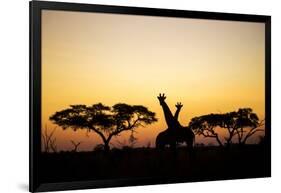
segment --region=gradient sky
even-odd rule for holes
[[[72,104],[84,104],[88,105],[100,102],[110,106],[120,102],[136,105],[143,105],[155,112],[159,121],[153,125],[137,129],[138,146],[143,146],[150,142],[153,146],[157,134],[167,128],[162,110],[156,97],[161,92],[167,95],[167,102],[173,112],[175,111],[175,102],[182,102],[184,106],[180,114],[180,123],[186,126],[192,117],[210,113],[233,111],[241,107],[251,107],[257,113],[260,118],[264,118],[265,107],[265,53],[265,27],[264,23],[240,22],[160,17],[78,12],[42,10],[42,128],[46,125],[50,128],[55,126],[48,119],[54,112],[65,109]],[[58,148],[66,150],[73,147],[69,140],[82,141],[81,150],[91,150],[97,144],[102,142],[94,132],[87,137],[85,131],[73,131],[69,129],[64,131],[58,127],[55,134],[57,141]],[[117,138],[121,142],[128,139],[128,132]],[[209,143],[213,141],[196,137],[197,142]],[[115,138],[112,143],[117,144]]]

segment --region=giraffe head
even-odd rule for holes
[[[176,108],[180,110],[183,106],[184,105],[180,102],[176,102],[178,103],[175,105]]]
[[[164,104],[165,102],[166,97],[164,93],[162,94],[160,93],[158,97],[157,97],[160,103],[160,105]]]

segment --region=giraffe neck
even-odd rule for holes
[[[175,113],[174,117],[178,122],[179,113],[181,109],[179,108],[178,107]]]
[[[170,129],[175,129],[180,126],[178,121],[174,118],[167,104],[165,103],[167,102],[162,102],[161,104],[164,114],[165,119],[167,124]]]

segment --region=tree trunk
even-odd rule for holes
[[[219,139],[218,140],[218,136],[216,139],[220,147],[223,147],[223,145]]]
[[[233,128],[232,130],[228,129],[229,133],[229,136],[226,140],[226,147],[225,145],[226,149],[229,149],[232,143],[232,139],[234,135],[235,130]]]
[[[218,135],[215,136],[217,143],[218,141],[219,146],[222,147],[223,147],[223,145],[218,136]]]
[[[104,150],[105,152],[109,152],[110,148],[108,139],[107,141],[104,141]]]

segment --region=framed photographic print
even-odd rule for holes
[[[30,1],[30,192],[155,184],[267,177],[271,177],[271,72],[271,16],[145,8],[69,3]]]

